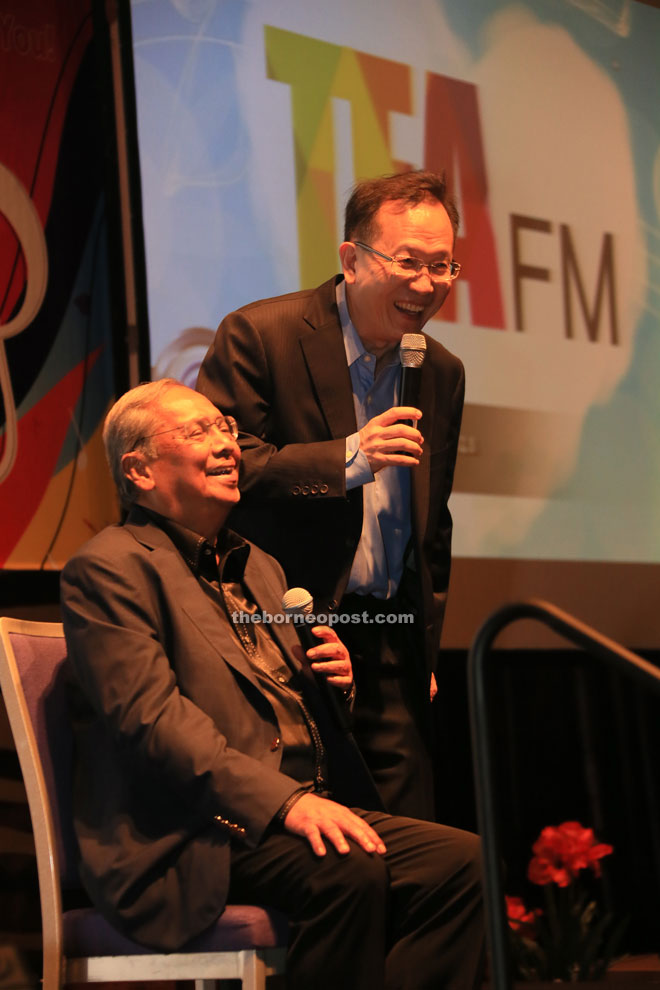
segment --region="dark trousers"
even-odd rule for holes
[[[386,855],[368,854],[350,840],[351,852],[342,856],[326,841],[327,855],[317,858],[303,837],[281,832],[268,835],[256,849],[235,848],[232,853],[230,900],[278,908],[290,918],[290,938],[287,962],[287,988],[294,990],[475,990],[483,976],[483,928],[479,839],[474,834],[431,823],[392,817],[379,812],[356,811],[380,834],[387,847]]]
[[[409,610],[397,598],[385,603],[369,596],[345,595],[339,610],[340,615],[360,615],[361,622],[339,623],[334,627],[351,654],[356,689],[353,734],[375,781],[385,807],[392,814],[433,821],[435,816],[430,687],[424,668],[420,632],[415,625],[387,621]]]

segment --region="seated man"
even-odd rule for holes
[[[74,807],[83,881],[92,900],[113,924],[139,942],[161,950],[174,950],[215,921],[228,901],[263,904],[281,910],[291,919],[286,985],[296,988],[444,988],[467,990],[478,985],[482,969],[483,933],[478,837],[436,824],[385,815],[353,745],[325,714],[315,675],[349,694],[352,682],[350,657],[332,629],[316,627],[319,644],[307,653],[314,673],[301,654],[294,627],[233,621],[236,613],[280,613],[284,578],[277,561],[222,527],[231,508],[239,499],[236,427],[203,396],[169,379],[136,387],[119,399],[107,417],[103,436],[111,469],[129,518],[100,532],[69,562],[62,575],[62,607],[70,661],[76,744]]]

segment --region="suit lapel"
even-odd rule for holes
[[[357,430],[350,377],[336,304],[335,293],[336,279],[323,285],[313,297],[309,308],[305,314],[304,319],[317,332],[301,337],[300,344],[308,370],[332,438],[345,437]]]
[[[281,588],[275,588],[265,577],[261,569],[253,565],[251,558],[248,558],[244,579],[247,588],[253,600],[262,611],[274,616],[282,613],[281,598]],[[289,623],[278,623],[272,622],[269,627],[269,632],[287,658],[287,662],[297,668],[301,666],[292,654],[293,646],[299,645],[299,641],[293,625]]]
[[[163,577],[163,582],[172,600],[186,615],[207,642],[214,653],[258,687],[258,683],[237,636],[231,635],[222,638],[222,642],[218,644],[216,608],[201,588],[198,581],[166,533],[140,512],[139,516],[133,509],[124,528],[130,532],[136,540],[154,554],[153,563]]]

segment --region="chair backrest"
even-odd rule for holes
[[[33,622],[0,617],[0,687],[5,702],[26,788],[36,842],[45,841],[55,849],[55,870],[59,870],[59,880],[63,889],[75,889],[81,887],[77,869],[77,844],[72,822],[72,756],[73,738],[65,681],[66,646],[61,624]]]

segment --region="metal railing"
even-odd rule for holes
[[[660,694],[660,669],[550,603],[538,600],[503,605],[490,615],[478,630],[468,655],[468,685],[474,773],[478,821],[483,847],[486,920],[490,955],[490,977],[493,990],[511,990],[511,976],[509,963],[507,922],[502,871],[501,847],[491,748],[493,737],[488,701],[488,681],[486,669],[494,639],[508,625],[523,619],[539,621],[590,655],[604,662],[617,671]]]

